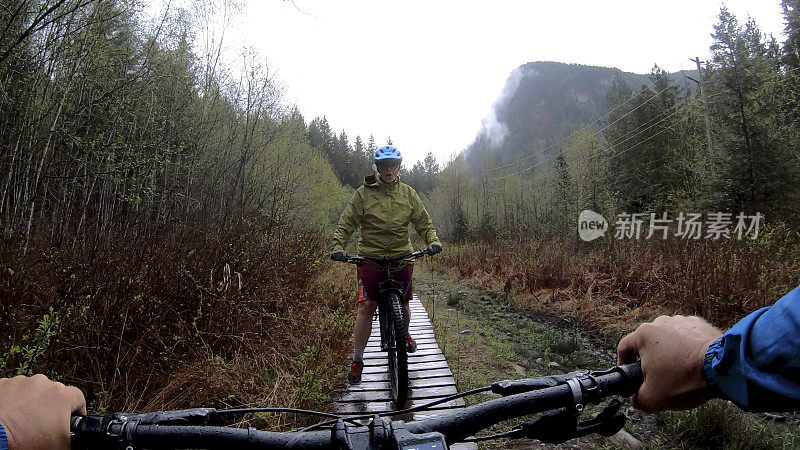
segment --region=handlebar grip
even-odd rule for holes
[[[85,416],[79,415],[72,415],[70,419],[70,431],[72,432],[79,431],[81,427],[83,420]]]
[[[635,361],[637,362],[621,365],[620,367],[631,379],[633,381],[639,380],[638,381],[642,382],[644,378],[642,369],[641,365],[641,361]]]
[[[621,371],[626,375],[628,383],[627,384],[626,389],[621,392],[621,395],[628,396],[634,395],[638,390],[644,380],[644,377],[641,365],[641,361],[637,361],[635,362],[618,366]]]
[[[335,261],[342,262],[347,262],[350,255],[348,255],[343,251],[337,251],[332,253],[331,252],[330,258]]]
[[[111,440],[108,431],[108,425],[111,417],[99,415],[89,415],[85,416],[77,415],[73,415],[70,420],[71,442],[70,446],[72,450],[80,450],[98,448],[110,448]]]

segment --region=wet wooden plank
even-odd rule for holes
[[[412,322],[409,324],[409,328],[413,337],[415,331],[422,332],[433,332],[434,329],[431,323],[415,323],[412,318]],[[375,323],[370,331],[371,332],[371,336],[375,335],[379,335],[380,329],[379,324]]]
[[[417,350],[432,350],[430,349],[440,350],[437,344],[433,341],[423,341],[415,339],[417,343]],[[368,345],[365,349],[365,355],[373,353],[381,353],[385,354],[386,352],[380,348],[380,344],[376,343],[375,345]]]
[[[417,351],[413,353],[408,354],[409,357],[415,357],[426,356],[430,355],[441,354],[441,350],[437,347],[422,347],[418,345]],[[369,349],[364,352],[364,359],[376,359],[387,358],[387,352],[376,348],[374,349]],[[347,367],[349,367],[349,363],[348,361]]]
[[[434,344],[438,345],[435,340],[435,335],[431,332],[425,332],[415,333],[412,329],[411,334],[412,338],[414,339],[418,346],[422,344]],[[369,339],[376,341],[376,345],[368,345],[365,349],[376,348],[380,348],[380,338],[379,333],[375,335],[371,335]]]
[[[442,353],[438,347],[428,346],[424,348],[418,345],[417,351],[413,353],[409,353],[408,356],[410,358],[414,357],[417,358],[425,356],[436,355],[441,355]],[[384,351],[376,350],[374,351],[365,351],[364,356],[364,360],[373,359],[386,359],[388,354]]]
[[[453,379],[449,376],[440,376],[442,377],[419,378],[409,380],[409,385],[412,389],[416,387],[440,387],[453,386]],[[386,391],[390,390],[390,386],[388,380],[382,381],[363,381],[359,385],[348,386],[344,391],[338,391],[341,396],[348,391],[386,390]]]
[[[423,343],[428,343],[437,345],[435,335],[434,333],[425,332],[423,333],[417,333],[420,335],[416,336],[412,332],[412,336],[416,340],[418,344]],[[380,335],[379,330],[371,334],[368,342],[367,347],[368,348],[372,346],[380,346]]]
[[[423,349],[430,349],[432,348],[439,349],[438,345],[434,338],[423,337],[423,338],[415,338],[415,342],[416,340],[418,350]],[[376,342],[372,344],[368,344],[365,349],[365,353],[383,351],[380,348],[380,342]]]
[[[341,390],[334,391],[333,399],[335,399],[347,394],[349,392],[372,391],[386,391],[390,390],[390,385],[388,380],[380,381],[364,381],[363,378],[361,383],[357,385],[350,385]]]
[[[426,359],[437,360],[444,356],[438,349],[429,349],[431,350],[424,353],[417,352],[412,354],[407,354],[409,361],[420,361]],[[365,365],[374,365],[374,363],[370,363],[370,361],[380,360],[384,361],[384,364],[388,364],[388,356],[386,352],[382,352],[366,353],[365,351],[364,358]],[[345,366],[349,369],[349,363]]]
[[[446,361],[442,360],[443,361],[420,362],[416,363],[409,361],[408,368],[409,374],[421,371],[441,369],[449,369]]]
[[[418,378],[414,378],[409,380],[409,385],[412,387],[437,387],[446,386],[450,385],[455,386],[452,376],[431,376],[433,377]]]
[[[417,343],[417,351],[412,353],[408,353],[408,356],[428,355],[432,354],[441,353],[441,349],[434,343],[429,343],[423,344]],[[378,357],[382,355],[382,357],[386,357],[387,353],[385,350],[381,350],[380,347],[369,347],[365,349],[364,356],[366,358],[374,357]]]
[[[337,400],[337,403],[359,402],[370,401],[391,401],[391,392],[388,390],[371,390],[369,391],[350,391]],[[426,399],[435,399],[457,394],[457,390],[455,386],[449,385],[448,386],[411,388],[409,393],[409,397],[415,400]]]
[[[412,337],[417,338],[417,337],[422,338],[431,339],[435,340],[435,334],[433,328],[427,327],[410,327],[409,331]],[[373,329],[370,335],[370,339],[377,339],[379,344],[380,334],[380,330]]]
[[[396,410],[392,402],[360,402],[356,403],[344,403],[338,404],[338,412],[343,414],[354,415],[380,413],[390,412]],[[452,401],[431,407],[431,410],[449,409],[463,407],[465,403],[456,401]],[[404,406],[407,408],[424,405],[432,400],[416,400],[408,403]]]
[[[434,330],[432,326],[423,325],[417,326],[410,325],[408,331],[412,337],[416,337],[418,335],[431,335],[435,336]]]
[[[452,373],[449,368],[445,369],[440,369],[409,373],[409,380],[430,378],[447,377],[452,377]],[[369,373],[362,374],[362,381],[366,381],[370,382],[375,381],[388,381],[388,371],[383,372]]]
[[[409,377],[411,377],[413,373],[421,371],[444,369],[449,369],[446,361],[443,360],[439,361],[429,361],[415,362],[409,361],[408,366]],[[369,374],[386,372],[388,366],[375,366],[365,365],[362,374]]]
[[[409,327],[413,327],[422,328],[424,327],[433,329],[432,324],[429,320],[415,320],[412,314],[411,322],[409,323]],[[374,321],[372,325],[372,331],[379,330],[379,322]]]
[[[444,355],[440,353],[436,354],[422,355],[417,356],[416,354],[408,355],[408,361],[409,365],[418,364],[426,362],[434,362],[445,361]],[[388,366],[388,359],[384,353],[383,357],[364,358],[364,363],[365,367],[376,366]]]

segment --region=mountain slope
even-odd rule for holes
[[[493,106],[474,142],[465,151],[466,160],[473,169],[493,167],[545,148],[557,142],[584,124],[590,124],[609,110],[606,100],[606,93],[613,80],[619,75],[636,92],[644,85],[650,85],[649,75],[642,75],[624,72],[619,69],[552,62],[531,62],[516,68],[510,75],[500,97]],[[681,73],[671,75],[674,83],[683,83]]]

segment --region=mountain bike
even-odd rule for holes
[[[379,257],[348,255],[346,262],[358,265],[371,261],[379,265],[383,273],[376,290],[381,343],[381,350],[387,352],[390,384],[392,398],[396,407],[401,408],[408,399],[408,358],[406,345],[407,339],[406,323],[408,319],[405,312],[405,295],[404,288],[401,283],[393,278],[393,274],[402,269],[406,263],[427,254],[427,250],[419,250],[408,254],[391,257]]]
[[[475,442],[503,438],[517,439],[522,438],[536,439],[546,443],[560,443],[592,434],[611,436],[623,428],[626,418],[620,411],[622,403],[616,398],[611,399],[599,413],[586,420],[578,421],[587,404],[600,404],[606,397],[631,395],[637,391],[643,380],[640,363],[636,362],[602,371],[575,371],[567,374],[496,382],[492,385],[443,398],[421,406],[379,415],[343,416],[319,412],[285,408],[255,408],[220,410],[205,408],[137,414],[117,413],[110,415],[73,416],[71,420],[72,450],[121,449],[127,450],[188,448],[223,449],[227,450],[268,448],[319,449],[391,449],[406,450],[419,449],[442,450],[457,442]],[[243,414],[261,412],[291,412],[325,417],[331,419],[306,428],[285,432],[274,432],[221,426],[227,416],[230,422]],[[460,410],[439,412],[428,419],[406,423],[389,417],[425,410],[440,403],[488,391],[502,396]],[[503,421],[542,412],[537,418],[523,422],[507,431],[486,436],[474,436],[479,432]],[[356,421],[371,419],[366,426]]]

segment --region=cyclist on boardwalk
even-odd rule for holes
[[[425,241],[430,254],[438,253],[442,247],[430,218],[420,198],[414,189],[398,180],[398,171],[403,158],[395,146],[387,145],[377,150],[374,155],[374,166],[379,174],[366,177],[364,184],[357,189],[340,217],[333,239],[333,251],[331,258],[338,261],[346,261],[345,245],[360,225],[361,231],[357,247],[357,254],[376,257],[393,256],[412,252],[413,248],[410,240],[408,225],[412,224],[417,232]],[[363,355],[371,330],[373,314],[377,307],[375,292],[381,273],[378,264],[369,262],[357,268],[357,312],[354,330],[354,345],[353,360],[347,381],[355,384],[360,382],[363,368]],[[394,277],[404,285],[407,325],[410,314],[408,303],[412,296],[412,282],[413,264],[407,264],[403,269],[395,273]],[[407,352],[416,351],[416,343],[408,333]]]

